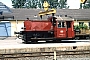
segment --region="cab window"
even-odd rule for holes
[[[58,28],[61,28],[65,27],[65,22],[59,21],[58,22]]]

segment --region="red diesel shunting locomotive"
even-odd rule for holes
[[[19,35],[20,33],[23,37],[22,36],[22,41],[23,39],[25,43],[31,42],[35,42],[43,40],[48,41],[50,40],[55,41],[63,39],[71,39],[75,37],[74,30],[74,26],[73,28],[74,24],[74,20],[69,18],[68,20],[68,17],[56,17],[58,18],[54,17],[50,17],[46,20],[26,20],[24,21],[24,25],[23,29],[25,30],[21,31],[20,31]]]
[[[48,40],[52,41],[50,40],[55,41],[59,41],[63,39],[71,39],[75,38],[76,39],[81,39],[79,38],[83,37],[87,39],[89,39],[90,38],[90,34],[76,34],[77,31],[75,30],[74,32],[74,20],[73,19],[66,16],[67,17],[63,16],[65,17],[54,17],[54,15],[56,12],[56,10],[54,9],[49,10],[48,7],[49,9],[49,5],[46,0],[45,0],[43,6],[44,6],[44,10],[46,11],[42,12],[39,12],[39,15],[42,19],[43,14],[44,15],[52,14],[52,17],[50,17],[46,20],[29,20],[29,19],[25,21],[24,20],[24,25],[23,29],[25,30],[18,32],[14,33],[17,34],[23,35],[22,36],[22,41],[23,39],[25,43],[32,42],[38,42],[39,40],[42,41],[40,40],[50,41]],[[80,1],[83,3],[84,3],[87,1],[85,0]]]

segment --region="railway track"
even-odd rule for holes
[[[54,56],[52,57],[56,58],[56,56],[60,56],[63,55],[61,56],[66,55],[86,55],[90,54],[90,50],[78,50],[76,51],[61,51],[47,52],[34,52],[20,53],[16,53],[4,54],[0,54],[0,60],[8,59],[9,60],[10,59],[19,58],[28,57],[26,58],[31,57],[36,57],[49,56]]]

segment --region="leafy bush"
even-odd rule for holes
[[[80,26],[76,25],[74,27],[75,31],[76,30],[80,29]]]
[[[85,27],[81,24],[79,25],[80,29],[83,29]]]
[[[85,30],[88,29],[88,27],[85,23],[83,27]]]

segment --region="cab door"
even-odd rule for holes
[[[66,26],[66,22],[64,21],[57,21],[57,38],[66,38],[67,36],[66,32],[67,30]]]
[[[66,37],[70,38],[74,37],[74,34],[73,23],[74,25],[73,21],[68,21],[66,22],[67,28],[67,34],[68,36]]]

